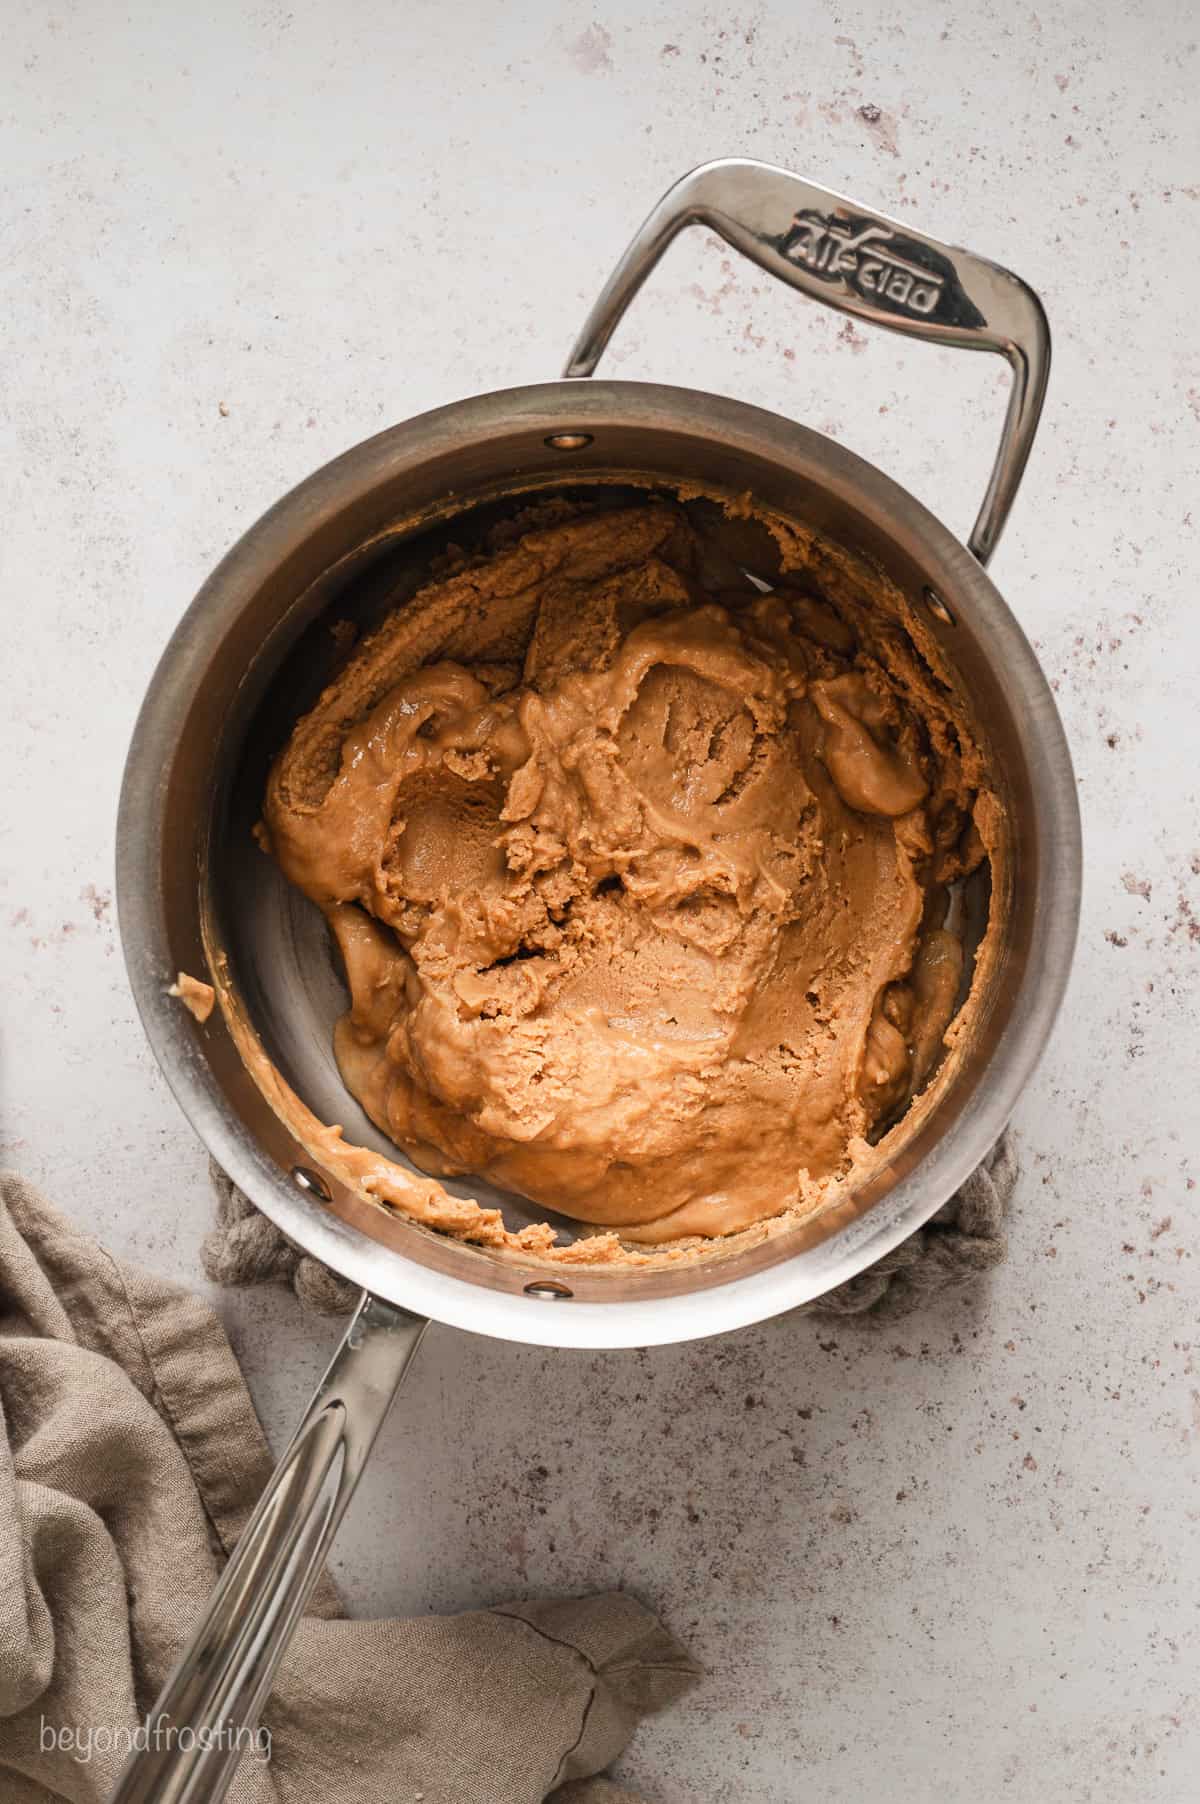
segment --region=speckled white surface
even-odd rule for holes
[[[568,0],[174,6],[12,2],[4,16],[3,590],[6,625],[2,847],[4,1153],[118,1250],[192,1283],[210,1204],[202,1154],[150,1062],[127,995],[111,911],[112,824],[123,754],[142,688],[174,621],[219,553],[281,490],[375,428],[461,394],[554,375],[610,260],[661,189],[695,161],[738,152],[780,162],[1010,264],[1042,291],[1056,337],[1047,421],[994,573],[1053,676],[1078,764],[1089,862],[1080,951],[1065,1018],[1017,1117],[1024,1164],[1008,1262],[988,1287],[886,1332],[784,1319],[725,1340],[645,1355],[558,1356],[434,1330],[338,1544],[337,1571],[356,1612],[443,1610],[505,1596],[625,1584],[659,1607],[710,1672],[689,1701],[642,1731],[622,1770],[659,1804],[1046,1799],[1175,1804],[1200,1798],[1197,1703],[1200,1419],[1194,1198],[1200,891],[1197,779],[1200,175],[1197,26],[1183,0],[757,5],[740,10]],[[676,247],[612,348],[611,370],[738,394],[824,428],[894,473],[962,532],[972,518],[1001,416],[1003,379],[987,364],[858,330],[791,297],[696,234]],[[335,1334],[277,1296],[216,1296],[273,1437],[286,1434]]]

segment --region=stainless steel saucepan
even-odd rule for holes
[[[219,1799],[237,1761],[235,1728],[256,1721],[283,1650],[427,1318],[532,1344],[599,1348],[665,1343],[741,1327],[813,1298],[869,1266],[928,1219],[980,1161],[1004,1125],[1043,1048],[1067,981],[1080,897],[1079,819],[1069,756],[1050,691],[1027,640],[984,570],[1019,486],[1045,394],[1050,340],[1038,297],[1013,274],[771,166],[729,159],[691,171],[655,207],[596,303],[560,381],[481,395],[385,430],[312,475],[252,527],[207,581],[171,639],[149,688],[130,750],[120,807],[117,870],[120,927],[132,987],[152,1047],[181,1105],[217,1162],[296,1245],[363,1287],[364,1297],[321,1386],[225,1571],[208,1612],[155,1711],[191,1734],[135,1759],[115,1794],[122,1803]],[[939,1102],[855,1196],[808,1227],[690,1267],[605,1272],[504,1261],[389,1214],[313,1165],[252,1081],[220,1013],[198,1026],[166,992],[177,970],[204,972],[223,958],[231,991],[275,1065],[319,1118],[344,1122],[347,1138],[395,1153],[349,1100],[331,1060],[331,1026],[346,1004],[318,917],[249,841],[269,759],[329,673],[329,609],[370,625],[387,599],[417,586],[448,539],[461,543],[534,494],[602,482],[635,491],[744,492],[871,560],[927,615],[986,729],[1007,801],[1012,839],[1003,933],[979,1024]],[[921,340],[1001,354],[1011,366],[1011,397],[989,489],[966,547],[908,493],[830,438],[769,412],[687,388],[588,380],[625,308],[674,235],[697,222],[808,298]],[[532,1219],[519,1199],[503,1198],[509,1223]]]

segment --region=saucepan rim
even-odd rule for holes
[[[973,1170],[1004,1127],[1046,1044],[1065,989],[1077,930],[1081,888],[1080,822],[1070,754],[1050,689],[1027,639],[986,572],[932,513],[878,468],[814,429],[739,401],[668,385],[592,379],[530,385],[467,398],[393,426],[355,446],[305,479],[251,526],[209,577],[172,634],[148,687],[127,757],[118,816],[116,882],[121,937],[131,988],[150,1045],[176,1099],[214,1159],[270,1219],[310,1255],[392,1303],[468,1331],[531,1344],[593,1348],[667,1344],[749,1325],[817,1297],[875,1262],[928,1220]],[[1038,860],[1036,934],[1010,1015],[973,1096],[926,1155],[876,1204],[830,1237],[761,1269],[665,1297],[566,1301],[496,1289],[421,1263],[359,1231],[299,1188],[232,1109],[204,1053],[202,1031],[166,991],[174,972],[162,890],[163,820],[173,751],[197,673],[205,670],[246,599],[320,518],[330,518],[367,490],[457,442],[516,428],[585,432],[616,422],[651,427],[667,422],[694,434],[701,426],[768,459],[785,458],[833,496],[867,517],[927,573],[938,594],[969,604],[976,627],[987,635],[989,659],[1021,693],[1035,805],[1044,821],[1047,855]]]

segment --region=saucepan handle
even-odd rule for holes
[[[871,323],[937,343],[1001,354],[1012,368],[1012,385],[1001,441],[984,500],[969,540],[970,551],[985,565],[995,547],[1017,491],[1036,432],[1049,372],[1051,338],[1038,295],[1016,275],[974,254],[950,246],[780,168],[746,159],[725,159],[704,164],[682,177],[659,201],[620,260],[585,323],[565,370],[567,377],[591,376],[624,310],[677,233],[689,225],[704,224],[770,274],[831,307]]]
[[[249,1748],[277,1668],[305,1606],[338,1525],[426,1324],[425,1320],[364,1294],[307,1412],[227,1564],[205,1614],[147,1720],[146,1748],[130,1757],[110,1804],[215,1804],[225,1796],[240,1757]]]

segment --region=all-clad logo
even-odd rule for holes
[[[929,318],[938,308],[947,285],[946,276],[903,253],[893,229],[870,221],[826,215],[812,209],[796,212],[790,228],[779,242],[780,254],[826,281],[842,280],[866,299],[889,310]]]

